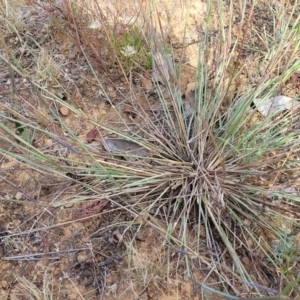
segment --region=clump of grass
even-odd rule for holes
[[[137,27],[134,27],[129,30],[124,32],[118,39],[113,42],[113,48],[117,50],[117,52],[121,65],[125,67],[127,70],[131,70],[140,66],[148,70],[152,70],[152,58],[150,53],[147,49],[144,39]]]
[[[144,68],[147,70],[151,69],[152,59],[147,47],[147,43],[138,28],[140,24],[136,24],[138,14],[131,17],[125,14],[123,6],[119,2],[112,5],[95,2],[87,3],[79,1],[72,3],[72,4],[65,0],[59,8],[62,18],[67,20],[66,24],[67,28],[63,26],[61,18],[55,17],[54,26],[65,32],[67,29],[67,33],[77,47],[84,50],[94,66],[98,65],[101,69],[106,71],[116,65],[122,66],[123,71],[127,72],[136,68]],[[58,9],[55,5],[48,3],[53,9]]]
[[[46,53],[44,49],[41,49],[41,50],[37,59],[36,64],[35,81],[39,83],[45,82],[43,83],[47,86],[49,81],[55,82],[58,78],[60,74],[61,70],[61,68],[48,53]]]
[[[176,251],[184,263],[187,276],[204,289],[208,290],[206,282],[197,282],[192,269],[208,270],[221,280],[213,288],[221,291],[222,295],[247,293],[251,295],[263,296],[263,292],[253,283],[251,290],[246,283],[257,282],[262,278],[270,284],[274,278],[278,279],[275,290],[280,294],[281,282],[293,280],[290,273],[282,272],[279,279],[275,270],[282,268],[282,260],[269,244],[267,232],[280,241],[287,235],[282,225],[288,222],[293,230],[297,227],[299,198],[285,192],[271,189],[271,182],[276,181],[272,174],[289,174],[299,166],[296,158],[299,145],[297,123],[299,119],[299,106],[290,112],[255,119],[256,113],[251,107],[253,100],[259,98],[265,101],[278,94],[279,86],[300,67],[300,61],[296,59],[299,43],[297,32],[299,17],[288,23],[281,24],[274,15],[276,25],[281,26],[282,39],[277,41],[276,50],[267,64],[266,71],[255,86],[236,90],[234,95],[228,101],[227,97],[230,86],[244,70],[242,59],[246,36],[242,36],[231,45],[230,52],[225,38],[233,33],[225,28],[224,6],[210,2],[205,31],[199,46],[198,89],[192,98],[184,100],[179,88],[176,67],[155,34],[150,37],[155,43],[155,49],[150,49],[152,58],[159,51],[168,68],[168,75],[159,68],[164,79],[165,89],[156,84],[160,110],[154,109],[147,97],[143,105],[134,99],[131,103],[135,118],[125,119],[116,108],[115,113],[119,118],[117,126],[109,122],[101,123],[79,110],[69,105],[73,113],[87,119],[105,135],[110,135],[136,143],[147,152],[148,156],[119,153],[115,154],[102,151],[101,155],[73,133],[56,111],[51,111],[57,122],[69,136],[69,148],[75,152],[74,156],[64,159],[64,165],[53,155],[46,153],[35,147],[4,124],[0,124],[1,139],[20,150],[16,152],[0,149],[1,153],[12,156],[37,169],[66,178],[67,173],[85,174],[90,180],[88,184],[75,180],[93,193],[100,193],[116,205],[125,209],[135,215],[141,215],[164,237],[170,253]],[[83,41],[83,25],[74,21],[75,12],[68,6],[69,20],[75,30],[78,40],[92,72],[97,76],[92,62],[88,60],[88,52],[97,49],[96,44],[87,44],[87,40]],[[144,49],[138,31],[124,33],[113,42],[120,58],[128,46]],[[220,20],[220,39],[217,44],[211,44],[209,37],[213,9],[217,9]],[[58,140],[59,136],[40,127],[24,117],[19,124]],[[44,88],[43,88],[48,101],[67,105]],[[282,65],[282,53],[291,56],[285,61],[289,64],[277,74],[277,67]],[[211,65],[206,62],[213,51],[214,55],[214,78],[211,80]],[[120,67],[132,68],[132,61],[119,59]],[[101,78],[97,77],[99,86],[108,102],[112,103],[101,83]],[[34,88],[42,88],[31,78],[22,74]],[[245,24],[245,35],[251,24],[251,13]],[[243,255],[250,258],[250,265],[246,265],[242,259]],[[8,121],[14,122],[14,117],[3,116]],[[275,294],[274,290],[266,289],[267,293]],[[143,51],[144,58],[149,54]],[[229,10],[231,19],[233,10]],[[293,290],[294,296],[299,292]],[[7,63],[5,57],[0,57]]]
[[[28,279],[26,277],[16,276],[17,285],[16,287],[10,295],[11,299],[16,300],[21,298],[19,297],[25,296],[30,299],[39,300],[52,300],[59,299],[59,291],[57,294],[58,287],[54,285],[54,281],[49,274],[50,273],[45,272],[43,277],[42,280],[42,288],[41,288],[33,283]],[[79,292],[78,294],[81,296]]]
[[[5,1],[1,2],[0,7],[1,13],[2,11],[0,18],[2,26],[5,24],[7,25],[4,29],[11,33],[13,33],[17,31],[22,31],[24,27],[24,25],[21,14],[21,10],[20,9],[16,9],[16,7],[19,7],[25,3],[21,0],[17,1],[12,0],[14,1]]]

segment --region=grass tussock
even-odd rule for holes
[[[38,110],[23,96],[22,104],[17,100],[9,107],[1,104],[0,140],[11,147],[0,149],[2,155],[12,157],[25,165],[45,174],[73,182],[90,193],[89,197],[79,194],[75,200],[79,202],[100,194],[116,207],[126,210],[135,218],[141,218],[164,237],[166,261],[170,264],[174,255],[183,263],[186,276],[204,293],[213,291],[236,300],[242,294],[259,297],[277,295],[298,297],[298,243],[288,235],[298,230],[300,213],[298,195],[287,190],[297,178],[299,142],[299,106],[296,98],[290,110],[260,115],[252,103],[257,99],[264,103],[281,94],[284,85],[299,68],[299,29],[298,4],[270,4],[267,12],[273,16],[272,26],[258,32],[255,16],[256,4],[242,3],[238,9],[231,0],[228,6],[212,1],[208,3],[205,21],[199,39],[199,57],[195,81],[196,89],[184,95],[180,84],[184,62],[174,59],[185,54],[174,50],[164,39],[162,26],[155,30],[150,17],[138,10],[127,22],[119,9],[115,9],[112,20],[108,20],[107,12],[95,0],[91,8],[84,3],[64,1],[60,7],[48,3],[41,7],[51,17],[52,25],[58,30],[66,29],[66,36],[74,42],[99,90],[113,112],[114,118],[100,121],[83,105],[79,108],[65,101],[55,93],[53,86],[67,76],[63,67],[52,61],[52,56],[26,42],[26,35],[19,26],[15,28],[2,3],[2,16],[8,29],[18,38],[18,43],[30,53],[37,73],[31,74],[22,57],[16,55],[5,36],[1,36],[1,47],[6,51],[0,54],[2,61],[11,72],[23,79],[34,94]],[[96,129],[102,141],[106,138],[120,139],[138,147],[138,151],[123,150],[111,151],[94,147],[74,131],[74,124],[66,121],[59,111],[60,106],[66,106],[76,118]],[[110,78],[124,76],[128,90],[125,114],[110,96],[99,70],[109,74],[116,72]],[[136,94],[132,82],[132,76],[136,71],[144,75],[152,69],[152,83],[155,87],[155,101],[145,93]],[[148,276],[152,277],[171,270],[144,263],[150,274],[139,267],[133,274],[146,284]],[[67,150],[68,155],[59,155],[38,144],[46,139],[54,141]],[[216,283],[209,288],[205,281],[199,282],[194,274],[195,269],[214,277]],[[247,70],[249,53],[253,53],[257,63],[251,71]],[[241,16],[241,25],[237,30],[232,20],[238,11]],[[250,37],[259,43],[254,45],[249,42]],[[23,112],[31,106],[31,112],[27,115]],[[70,98],[70,91],[60,87]],[[16,100],[22,96],[15,90]],[[133,250],[127,242],[128,253]],[[258,53],[257,44],[262,50]]]

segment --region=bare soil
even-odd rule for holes
[[[109,203],[102,195],[91,195],[91,204],[85,205],[75,199],[84,194],[84,190],[68,180],[69,176],[81,176],[75,172],[67,173],[64,179],[53,174],[43,173],[28,167],[23,163],[8,156],[1,156],[0,161],[0,196],[2,200],[0,204],[0,299],[38,299],[28,295],[19,279],[24,277],[40,289],[47,283],[55,299],[158,299],[162,300],[189,299],[204,299],[200,287],[194,284],[187,275],[181,254],[175,250],[169,254],[163,237],[145,223],[143,219],[130,214],[113,203]],[[80,118],[72,111],[65,112],[64,121],[83,142],[94,128],[88,119],[89,115],[99,122],[113,121],[117,119],[115,111],[100,91],[98,84],[83,55],[69,35],[53,23],[49,14],[39,7],[27,5],[21,8],[20,13],[26,21],[24,31],[28,44],[37,41],[39,45],[34,51],[44,65],[49,64],[50,72],[46,73],[21,46],[16,36],[6,31],[5,39],[10,48],[34,79],[68,104],[85,113],[87,118]],[[187,84],[195,80],[197,64],[198,43],[208,6],[204,2],[194,3],[188,11],[181,1],[166,1],[158,7],[160,23],[176,55],[180,57],[183,45],[182,38],[185,32],[185,43],[191,44],[184,53],[185,62],[181,76],[181,88],[184,93]],[[4,62],[0,62],[0,101],[2,110],[18,105],[20,114],[31,118],[57,134],[67,139],[66,133],[56,120],[49,122],[49,109],[62,109],[42,103],[27,82],[15,73],[12,80],[10,69]],[[98,64],[96,72],[109,97],[125,118],[131,113],[133,101],[142,101],[144,95],[155,106],[156,100],[150,72],[137,69],[127,76],[115,67],[103,69]],[[61,157],[78,158],[77,154],[61,143],[37,133],[34,139],[37,147]],[[256,71],[259,61],[256,52],[250,50],[245,56],[245,70],[233,84],[232,93],[241,80],[253,84],[250,68]],[[195,279],[216,289],[220,286],[215,277],[209,277],[210,270],[200,268],[194,271]],[[256,27],[272,22],[271,16],[263,14],[265,4],[263,0],[255,12]],[[292,82],[287,82],[281,89],[291,97],[299,83],[299,77]],[[244,253],[243,261],[249,269],[257,267],[257,260],[248,258]],[[100,132],[92,143],[96,147],[101,147],[100,141],[106,132]],[[236,26],[232,30],[238,34],[239,11],[236,5]],[[1,141],[1,147],[10,151],[12,146],[7,142]],[[269,282],[263,277],[254,279],[267,287]],[[117,9],[112,4],[105,4],[109,13]],[[273,240],[269,233],[262,232],[266,240]],[[210,294],[210,299],[219,300],[224,298]],[[122,17],[131,12],[129,3]],[[208,249],[203,245],[203,256],[208,255]],[[196,238],[191,231],[190,243]],[[245,291],[241,290],[240,295],[247,298]],[[43,59],[43,52],[47,53]]]

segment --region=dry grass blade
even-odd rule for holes
[[[39,232],[54,231],[56,227],[53,215],[61,217],[62,213],[54,210],[59,207],[68,208],[75,206],[69,219],[59,224],[69,224],[76,220],[99,220],[99,243],[104,242],[103,233],[107,241],[126,252],[133,273],[143,284],[142,294],[154,281],[162,289],[175,274],[186,275],[199,287],[204,298],[209,299],[213,292],[229,299],[285,299],[289,296],[297,298],[300,292],[296,285],[299,266],[299,246],[290,234],[299,231],[300,206],[297,178],[300,143],[299,131],[300,108],[295,95],[283,96],[294,104],[282,107],[282,101],[276,101],[276,110],[272,110],[270,100],[282,95],[283,85],[300,68],[298,27],[300,22],[297,5],[265,3],[263,7],[272,23],[265,26],[263,34],[258,31],[262,4],[230,1],[228,7],[222,2],[208,1],[202,23],[197,32],[199,47],[198,62],[193,74],[195,91],[184,92],[182,86],[185,52],[190,44],[184,40],[181,51],[167,42],[163,19],[159,13],[156,22],[146,6],[140,6],[137,15],[123,21],[120,10],[94,1],[92,7],[84,1],[41,4],[37,1],[31,1],[37,12],[48,12],[51,21],[67,31],[59,30],[58,39],[68,37],[73,43],[63,41],[59,46],[64,55],[57,55],[55,46],[50,52],[38,36],[34,39],[13,26],[11,16],[2,8],[2,16],[7,28],[14,33],[23,52],[14,51],[12,41],[2,35],[0,58],[10,73],[13,101],[0,104],[0,136],[2,161],[9,165],[13,162],[32,171],[32,177],[44,180],[42,184],[35,184],[34,198],[29,197],[30,176],[19,186],[12,182],[9,187],[22,192],[28,200],[36,200],[33,217],[29,219],[32,227],[28,229],[25,221],[20,224],[21,232],[9,232],[7,239]],[[145,230],[146,224],[157,233],[158,247],[164,257],[158,267],[138,255],[136,248],[138,232]],[[114,260],[91,247],[91,253],[69,269],[92,265],[98,291],[105,295],[107,264],[94,262],[99,257],[118,262],[125,254]],[[140,89],[134,78],[151,77],[151,92]],[[41,250],[34,254],[8,255],[11,260],[40,258]],[[27,294],[39,299],[34,286],[28,285]],[[45,195],[52,197],[47,208],[41,212]],[[61,67],[60,61],[77,68],[76,75],[66,67]],[[14,181],[8,172],[0,176],[7,183]],[[234,24],[238,12],[241,18],[240,28]],[[100,222],[108,215],[109,221],[104,225]],[[256,51],[256,43],[261,43],[261,51]],[[27,284],[26,279],[18,278],[23,285]],[[57,252],[56,260],[66,249]],[[59,190],[52,192],[53,186],[59,186]],[[45,254],[56,253],[48,249]],[[91,85],[91,92],[84,90]],[[114,16],[114,24],[108,18]],[[87,86],[79,86],[83,80]],[[251,54],[252,62],[246,57]],[[120,215],[125,221],[119,221]]]

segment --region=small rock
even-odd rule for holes
[[[250,220],[246,219],[243,221],[243,225],[247,227],[249,227],[251,224]]]
[[[141,217],[137,217],[135,220],[135,222],[141,225],[144,225],[145,223],[145,219]]]
[[[74,203],[72,202],[71,202],[64,204],[64,206],[65,208],[69,208],[73,207]]]
[[[60,51],[64,52],[69,50],[70,46],[70,43],[69,42],[65,42],[61,44],[60,47]]]
[[[253,246],[253,240],[250,238],[249,238],[246,240],[246,244],[248,248],[252,248]]]
[[[23,196],[23,193],[19,191],[18,191],[15,196],[16,201],[17,200],[21,200]]]
[[[2,280],[1,283],[1,287],[4,289],[6,289],[9,285],[7,281],[6,280]]]
[[[0,266],[1,270],[5,270],[11,268],[11,263],[6,261],[2,262]]]
[[[54,276],[58,276],[61,272],[60,268],[56,267],[53,271],[52,273]]]
[[[85,261],[87,259],[87,255],[84,253],[82,252],[77,255],[77,260],[80,262]]]
[[[68,55],[68,58],[72,60],[76,58],[76,53],[72,52]]]
[[[60,106],[59,112],[60,112],[62,116],[68,116],[69,114],[69,109],[67,107],[63,106],[61,108]]]
[[[249,266],[250,265],[250,261],[248,257],[244,256],[245,257],[242,257],[241,261],[242,261],[244,265]]]

